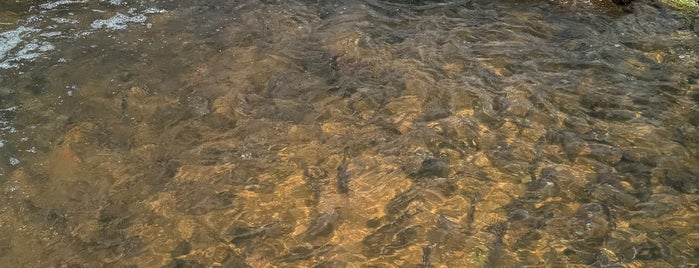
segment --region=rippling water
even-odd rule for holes
[[[644,0],[622,9],[605,1],[388,1],[384,0],[288,1],[203,0],[197,1],[16,1],[0,0],[0,262],[9,267],[654,267],[693,267],[699,264],[699,85],[699,29],[691,17]]]

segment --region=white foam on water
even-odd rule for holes
[[[47,38],[59,36],[63,33],[59,31],[55,31],[53,32],[48,32],[40,34],[39,36],[43,37],[47,37]]]
[[[38,29],[22,26],[16,28],[16,29],[0,33],[0,61],[4,60],[8,53],[22,42],[22,38],[29,33],[40,31]]]
[[[55,49],[54,45],[48,42],[44,41],[39,41],[35,39],[33,41],[25,45],[11,57],[7,57],[6,60],[0,63],[0,68],[7,69],[11,68],[18,67],[21,62],[26,61],[32,61],[37,58],[43,55],[44,53]]]
[[[147,17],[142,14],[131,16],[125,15],[121,13],[115,13],[117,14],[108,19],[100,20],[96,20],[92,22],[91,27],[94,29],[100,29],[104,28],[112,30],[122,30],[127,28],[127,23],[142,23],[146,21]]]
[[[160,14],[165,13],[168,11],[164,9],[148,8],[143,11],[146,14]]]
[[[26,41],[23,40],[32,34],[41,30],[34,28],[21,26],[16,29],[0,33],[0,68],[7,69],[17,67],[18,61],[27,60],[31,61],[38,57],[43,53],[54,49],[53,45],[47,42],[34,40],[24,45],[18,52],[10,53]]]
[[[33,42],[26,45],[19,51],[17,53],[11,60],[15,61],[20,60],[32,60],[43,54],[43,52],[47,52],[55,49],[54,45],[48,42],[33,40]]]
[[[39,8],[48,10],[49,9],[53,9],[59,6],[71,4],[82,3],[86,3],[89,1],[85,0],[59,0],[59,1],[48,3],[42,4],[38,6],[41,7]]]
[[[69,24],[72,30],[77,30],[74,36],[79,37],[89,35],[100,29],[109,31],[124,30],[132,23],[140,23],[144,26],[149,14],[158,14],[167,12],[166,10],[153,8],[140,9],[130,8],[124,13],[117,13],[110,18],[94,20],[88,28],[78,27],[82,24],[77,19],[62,17],[51,17],[52,13],[50,10],[64,5],[88,3],[88,0],[60,0],[42,4],[37,7],[42,10],[40,14],[29,16],[22,25],[12,30],[0,32],[0,69],[8,69],[20,67],[23,62],[32,61],[40,57],[47,52],[56,49],[51,40],[64,37],[66,31],[58,31],[64,28],[59,24]],[[121,0],[100,0],[113,5],[124,6],[129,3]],[[58,24],[45,26],[47,20]]]
[[[60,18],[51,18],[49,19],[57,23],[64,24],[77,24],[78,22],[79,21],[74,19]]]
[[[141,7],[137,8],[128,8],[130,1],[122,0],[100,0],[98,1],[116,7],[122,13],[116,13],[110,18],[94,20],[88,25],[89,21],[79,21],[85,17],[76,15],[76,13],[89,12],[104,14],[112,12],[100,9],[87,9],[87,5],[79,6],[92,2],[88,0],[51,0],[51,2],[40,4],[28,10],[35,13],[22,20],[12,23],[1,23],[5,25],[19,25],[8,30],[0,32],[0,70],[18,68],[27,63],[43,57],[50,51],[59,49],[54,44],[55,40],[68,41],[92,34],[99,31],[113,31],[126,29],[129,24],[139,23],[148,28],[152,27],[151,23],[145,23],[150,14],[161,14],[169,11],[162,9]],[[17,131],[11,121],[0,118],[0,149],[7,150],[7,144],[13,141],[6,136]],[[10,165],[19,165],[20,158],[4,156],[0,152],[0,160],[9,160]],[[0,112],[16,111],[18,107],[0,107]],[[60,57],[56,61],[60,63],[67,63],[70,59]],[[75,91],[73,87],[65,93],[69,96],[73,95]],[[27,151],[33,153],[37,150],[33,147]],[[63,9],[71,9],[71,12],[65,13]],[[0,86],[2,83],[2,77],[0,77]]]
[[[117,6],[125,4],[126,3],[122,0],[101,0],[101,2],[106,2],[112,5]]]

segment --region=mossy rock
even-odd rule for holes
[[[662,3],[669,6],[679,10],[680,11],[687,14],[695,14],[699,13],[699,2],[696,0],[660,0]]]

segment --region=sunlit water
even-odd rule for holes
[[[628,267],[695,267],[699,262],[699,92],[699,40],[693,18],[643,0],[623,9],[602,1],[404,1],[354,0],[332,1],[126,1],[0,1],[0,262],[2,267]]]

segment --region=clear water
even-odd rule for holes
[[[603,1],[418,1],[354,0],[328,1],[242,1],[224,0],[177,1],[0,1],[0,263],[9,267],[681,267],[699,265],[699,85],[699,29],[690,17],[643,0],[623,9]]]

